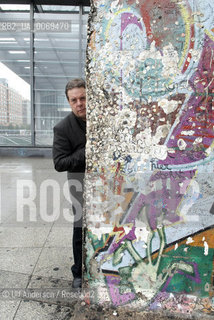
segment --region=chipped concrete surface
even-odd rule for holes
[[[213,267],[214,243],[213,233],[214,223],[213,213],[214,171],[214,116],[213,99],[214,85],[213,76],[214,68],[213,57],[214,50],[213,19],[214,5],[213,1],[206,0],[206,5],[201,5],[201,0],[160,0],[114,0],[92,0],[88,24],[88,39],[86,68],[87,92],[87,141],[86,210],[85,223],[87,228],[85,249],[86,255],[85,283],[96,293],[91,301],[102,305],[106,303],[118,307],[157,312],[165,311],[183,314],[213,314],[213,283],[214,271]]]

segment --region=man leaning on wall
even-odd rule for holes
[[[67,175],[68,179],[74,217],[73,238],[73,251],[74,263],[71,269],[73,276],[72,288],[80,288],[82,285],[82,218],[83,196],[83,184],[85,169],[85,155],[86,133],[86,87],[84,79],[79,79],[74,79],[68,82],[65,89],[66,96],[71,108],[71,112],[54,127],[53,154],[53,158],[55,169],[60,172],[67,171]]]

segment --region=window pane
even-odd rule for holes
[[[0,5],[0,12],[0,145],[5,146],[26,146],[31,144],[31,134],[30,127],[31,123],[30,102],[30,49],[29,40],[30,34],[29,30],[30,26],[30,13],[29,15],[30,6],[14,5]]]
[[[86,41],[82,39],[83,37],[80,33],[79,18],[79,14],[74,13],[74,7],[66,7],[68,12],[56,12],[56,6],[48,6],[49,11],[53,10],[55,13],[35,13],[35,25],[36,29],[34,42],[35,76],[34,87],[35,93],[35,113],[36,129],[35,133],[36,141],[36,145],[45,146],[52,145],[53,135],[53,126],[62,118],[70,112],[70,108],[67,101],[64,93],[65,85],[69,80],[80,76],[84,77],[84,70],[83,66],[86,62],[81,59],[85,58],[85,54]],[[84,24],[86,24],[87,18],[84,14]],[[86,28],[84,28],[84,37],[86,40]],[[43,8],[48,9],[44,5]]]
[[[73,12],[78,13],[79,11],[79,6],[57,6],[51,5],[53,6],[49,5],[43,5],[41,6],[44,13],[45,12],[49,12],[53,11],[57,12],[61,11],[68,12]]]
[[[16,11],[14,12],[21,11],[27,11],[28,13],[29,9],[29,5],[16,5],[12,4],[8,5],[2,4],[0,6],[1,11]]]
[[[84,6],[83,8],[83,12],[84,14],[88,14],[90,11],[90,7],[88,6]]]
[[[34,31],[33,35],[34,47],[34,55],[30,51],[30,5],[0,5],[0,145],[5,146],[51,146],[53,137],[53,126],[62,118],[70,112],[70,107],[65,97],[64,90],[67,81],[76,77],[84,77],[85,69],[85,56],[88,10],[83,10],[80,21],[80,6],[43,6],[45,5],[35,6],[34,17]],[[33,115],[31,115],[30,86],[30,80],[32,76],[32,70],[34,74],[34,82],[33,93],[34,91]],[[32,139],[31,132],[35,132],[35,143]],[[31,120],[35,117],[35,127]],[[35,69],[29,69],[33,65]]]

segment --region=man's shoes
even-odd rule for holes
[[[77,277],[76,276],[73,280],[72,284],[72,288],[81,288],[82,286],[82,279]]]

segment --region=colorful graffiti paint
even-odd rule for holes
[[[174,0],[129,0],[125,1],[93,0],[88,25],[87,65],[86,69],[88,105],[87,120],[87,145],[86,210],[85,222],[87,230],[86,235],[85,280],[96,293],[96,302],[152,310],[174,310],[182,314],[199,313],[214,314],[214,196],[214,102],[214,2],[209,0],[202,1]]]

